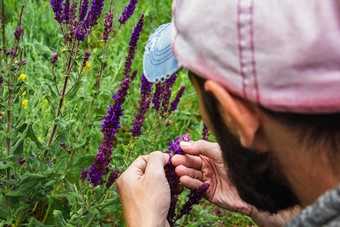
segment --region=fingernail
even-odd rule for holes
[[[188,148],[191,147],[191,143],[189,142],[182,141],[181,143],[180,141],[180,147],[184,148]]]

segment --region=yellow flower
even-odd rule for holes
[[[25,96],[27,94],[25,90],[22,94],[22,96]]]
[[[62,50],[62,52],[66,51],[66,48],[62,48],[61,52]]]
[[[2,115],[6,114],[4,113],[6,112],[1,112]]]
[[[84,71],[88,71],[90,69],[91,63],[90,65],[89,61],[86,61],[86,64],[84,68]]]
[[[25,106],[24,105],[24,109],[27,109],[29,107]]]
[[[64,104],[66,104],[66,100],[64,98],[63,103]]]
[[[39,142],[40,141],[42,141],[44,140],[40,137],[38,137]]]
[[[24,99],[22,102],[22,105],[27,106],[28,102],[28,99]]]
[[[20,76],[16,79],[19,80],[19,79],[24,80],[26,78],[26,74],[20,74]]]

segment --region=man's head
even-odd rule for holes
[[[231,178],[239,191],[241,198],[261,209],[273,212],[299,203],[305,205],[309,204],[324,191],[334,186],[335,178],[326,177],[319,179],[321,170],[330,173],[340,172],[333,160],[337,160],[331,150],[339,150],[340,128],[340,49],[340,19],[340,1],[294,0],[265,2],[249,0],[227,1],[211,0],[208,5],[205,0],[175,0],[173,6],[173,23],[160,27],[149,40],[144,57],[144,69],[146,77],[152,81],[162,81],[180,68],[186,68],[199,76],[191,76],[201,103],[201,111],[208,126],[213,132],[222,148]],[[305,187],[315,184],[319,187]]]

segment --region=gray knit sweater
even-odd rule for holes
[[[304,226],[302,227],[312,226],[318,227],[322,226],[327,227],[340,227],[340,184],[338,187],[334,189],[327,192],[319,198],[315,204],[309,206],[305,209],[297,216],[288,222],[286,226],[289,227]]]

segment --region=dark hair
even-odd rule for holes
[[[313,146],[317,145],[322,146],[329,144],[330,148],[335,152],[340,148],[340,113],[322,114],[305,114],[285,112],[278,112],[270,110],[260,105],[261,110],[265,113],[270,117],[292,130],[296,131],[299,135],[299,139],[303,142],[308,146]],[[204,88],[205,79],[194,74],[190,73],[196,80],[201,90],[205,89]]]
[[[226,163],[228,176],[233,185],[235,186],[241,199],[248,203],[253,205],[260,210],[272,213],[276,213],[280,210],[286,209],[300,203],[290,187],[287,179],[281,170],[280,165],[277,159],[269,153],[259,153],[253,150],[248,149],[242,146],[237,138],[232,134],[227,126],[223,121],[218,106],[218,102],[216,98],[204,90],[204,84],[205,80],[194,75],[194,79],[197,83],[202,94],[201,99],[207,115],[208,115],[215,133],[216,139],[221,148],[224,162]]]

